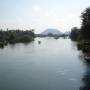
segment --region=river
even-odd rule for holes
[[[88,79],[90,83],[90,79],[87,77],[90,77],[90,67],[84,61],[81,55],[81,51],[78,51],[76,46],[74,42],[73,42],[69,39],[65,39],[61,38],[56,40],[57,39],[49,38],[36,38],[34,42],[23,44],[8,45],[6,46],[2,49],[0,49],[0,90],[84,90],[83,88],[88,87],[87,82],[88,84]],[[41,42],[39,45],[38,40],[42,41]],[[90,89],[85,89],[85,90],[89,90]],[[87,80],[85,79],[88,78]]]

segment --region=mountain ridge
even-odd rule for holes
[[[54,35],[62,35],[63,34],[60,30],[51,28],[50,28],[48,29],[47,29],[40,33],[40,34],[45,35],[51,34]]]

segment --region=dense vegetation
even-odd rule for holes
[[[0,47],[1,47],[8,44],[8,43],[12,44],[17,43],[21,43],[33,41],[35,36],[34,34],[34,30],[24,30],[26,31],[20,30],[7,30],[9,29],[5,30],[7,31],[0,29]]]
[[[83,39],[88,40],[90,40],[90,6],[89,8],[85,8],[87,9],[82,13],[81,17],[82,21],[81,30],[81,34],[83,35]]]
[[[70,37],[73,41],[74,40],[78,41],[78,46],[81,50],[82,49],[86,51],[90,51],[90,7],[86,8],[86,10],[81,14],[81,18],[82,22],[81,27],[82,28],[78,29],[76,27],[71,30],[71,34]]]
[[[74,41],[77,41],[78,39],[78,37],[80,33],[80,29],[76,28],[78,27],[73,27],[71,30],[70,38]]]

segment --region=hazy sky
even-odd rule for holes
[[[90,0],[0,0],[0,28],[2,28],[7,29],[5,28],[14,29],[18,29],[16,28],[23,29],[27,29],[34,28],[37,33],[41,32],[46,29],[49,28],[56,28],[62,31],[62,32],[67,31],[71,29],[71,27],[75,26],[80,27],[80,16],[82,11],[89,6],[90,6]]]

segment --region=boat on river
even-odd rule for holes
[[[55,36],[54,39],[59,39],[59,36]]]
[[[38,44],[41,44],[41,41],[38,41]]]

